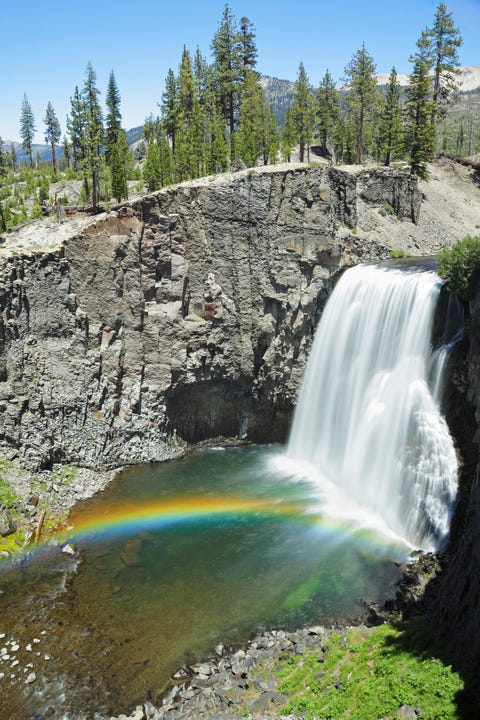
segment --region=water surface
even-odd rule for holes
[[[362,610],[360,599],[383,601],[391,592],[399,573],[393,561],[405,558],[409,549],[374,532],[324,515],[315,482],[281,469],[281,449],[273,447],[202,451],[176,462],[129,468],[106,491],[78,506],[71,518],[73,540],[82,558],[76,574],[68,574],[75,562],[56,548],[37,554],[13,568],[4,565],[0,578],[0,631],[19,642],[18,663],[0,682],[0,717],[19,719],[50,710],[53,718],[77,718],[79,710],[117,713],[136,705],[149,693],[157,697],[178,665],[210,654],[217,643],[242,641],[257,630],[275,627],[294,629],[305,624],[357,618]],[[37,680],[26,686],[24,677],[34,669]],[[35,636],[40,642],[26,650]]]

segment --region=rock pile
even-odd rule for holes
[[[229,651],[221,644],[216,647],[214,656],[200,663],[179,668],[171,678],[171,688],[164,695],[160,704],[154,704],[150,701],[139,707],[130,715],[121,715],[111,720],[188,720],[196,718],[209,718],[213,720],[238,720],[240,710],[248,709],[250,718],[283,718],[287,720],[297,720],[295,715],[279,715],[288,698],[278,690],[274,680],[265,680],[259,668],[270,661],[274,664],[293,655],[301,655],[308,649],[315,649],[319,654],[319,668],[323,661],[323,655],[328,648],[329,637],[334,631],[319,625],[292,632],[276,630],[259,634],[245,647]]]

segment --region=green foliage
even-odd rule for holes
[[[441,277],[446,280],[450,291],[465,300],[471,299],[474,288],[474,284],[480,270],[480,236],[468,236],[458,241],[449,249],[444,249],[439,252],[438,257],[438,272]]]
[[[402,249],[393,249],[395,250],[391,250],[389,254],[390,258],[395,259],[405,258],[411,256],[406,250]]]
[[[430,51],[430,43],[426,32],[423,32],[417,43],[417,52],[409,60],[414,64],[409,84],[406,90],[406,131],[405,135],[406,147],[410,159],[411,172],[422,178],[428,178],[427,163],[433,158],[436,142],[436,132],[435,125],[432,119],[434,115],[434,105],[431,99],[430,89],[431,85],[430,75],[432,67],[432,61]]]
[[[232,159],[236,156],[235,147],[235,132],[238,121],[238,114],[242,96],[243,88],[247,74],[255,68],[257,53],[253,25],[246,17],[242,17],[239,30],[237,21],[227,2],[218,28],[213,38],[211,45],[214,61],[213,67],[215,87],[220,109],[228,129],[228,138],[230,145],[230,155]]]
[[[366,134],[369,132],[376,103],[376,79],[375,75],[376,69],[375,63],[363,44],[361,48],[353,55],[351,60],[345,69],[346,81],[349,87],[349,91],[346,100],[348,110],[347,114],[355,132],[355,163],[359,165],[362,161],[362,154]]]
[[[133,161],[129,148],[126,134],[124,130],[120,129],[114,144],[110,147],[109,165],[111,177],[111,191],[113,196],[119,202],[124,198],[128,198],[128,188],[127,183],[129,168]]]
[[[433,71],[433,121],[435,121],[439,114],[444,115],[445,107],[454,101],[458,92],[458,85],[456,80],[460,65],[458,54],[458,49],[463,41],[459,31],[454,24],[451,13],[447,13],[446,4],[440,3],[437,7],[433,27],[426,32],[430,40]]]
[[[53,174],[56,175],[57,171],[57,163],[55,146],[59,142],[61,135],[61,128],[53,107],[49,101],[48,103],[44,119],[45,127],[46,125],[45,136],[45,141],[51,145]]]
[[[113,148],[116,144],[118,140],[121,128],[121,118],[120,104],[121,100],[120,95],[113,71],[111,71],[109,79],[106,97],[106,103],[107,109],[105,139],[107,164],[109,164],[110,154]]]
[[[264,164],[268,164],[269,160],[275,161],[278,152],[279,136],[277,124],[271,108],[265,100],[263,91],[257,74],[251,71],[247,73],[240,112],[241,117],[236,139],[237,155],[250,167],[256,165],[261,157]]]
[[[22,146],[29,158],[30,163],[30,167],[33,167],[33,157],[32,159],[33,141],[36,127],[33,112],[27,97],[24,93],[21,109],[20,124],[20,135],[22,139]]]
[[[291,120],[294,138],[299,147],[299,158],[300,162],[304,162],[306,153],[313,139],[314,125],[314,96],[309,81],[308,76],[302,63],[300,63],[295,86],[294,97],[291,109]]]
[[[379,125],[378,129],[379,155],[383,159],[384,165],[389,166],[391,161],[402,156],[404,136],[403,135],[403,129],[402,112],[400,100],[400,89],[395,68],[392,68],[386,90],[381,109]]]
[[[322,150],[326,153],[328,145],[332,145],[335,128],[340,115],[340,104],[338,92],[336,89],[335,84],[328,70],[327,70],[320,84],[317,94],[317,103],[316,112],[317,130]]]
[[[150,140],[148,147],[146,160],[143,169],[143,180],[146,187],[150,192],[157,190],[161,187],[161,165],[159,148],[155,140]]]
[[[13,464],[7,460],[0,460],[0,504],[8,508],[14,507],[20,500],[20,498],[12,486],[6,478],[7,473],[12,470]]]
[[[427,628],[420,622],[411,622],[399,628],[387,624],[368,633],[355,628],[344,638],[332,636],[329,641],[329,646],[323,657],[324,662],[319,666],[318,653],[308,652],[298,658],[290,659],[279,674],[283,679],[279,689],[292,697],[283,713],[305,713],[306,720],[316,717],[339,718],[347,717],[351,720],[362,720],[366,718],[395,717],[400,706],[404,704],[422,708],[421,719],[426,720],[452,720],[456,718],[455,696],[463,687],[461,679],[451,668],[433,655],[436,648],[431,646],[431,653],[424,650]]]
[[[87,66],[85,83],[83,92],[84,100],[84,143],[85,155],[83,161],[83,168],[85,172],[85,178],[90,175],[91,181],[91,192],[93,211],[96,212],[99,192],[100,180],[100,171],[102,162],[101,149],[103,138],[103,116],[99,101],[100,92],[96,86],[96,74],[90,62]]]

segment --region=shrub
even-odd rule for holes
[[[394,259],[407,258],[412,256],[406,251],[407,250],[402,249],[392,249],[389,254],[390,258]]]
[[[458,241],[449,249],[444,249],[439,252],[438,257],[438,272],[441,277],[446,280],[450,291],[465,300],[470,300],[473,294],[475,281],[480,270],[480,236],[476,236],[472,237],[469,235]]]

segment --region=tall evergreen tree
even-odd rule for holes
[[[14,144],[12,142],[10,149],[10,164],[13,170],[15,170],[17,162],[17,156]]]
[[[111,185],[112,195],[120,202],[123,198],[128,199],[128,170],[132,160],[126,133],[123,129],[119,129],[114,145],[110,148],[109,165],[111,176]]]
[[[262,132],[262,155],[264,165],[269,164],[276,164],[280,148],[280,132],[273,107],[267,101],[263,94],[262,103],[262,120],[261,124]]]
[[[206,116],[208,119],[206,130],[207,150],[206,170],[209,174],[227,171],[228,166],[229,156],[229,152],[226,134],[226,128],[223,116],[215,100],[214,94],[210,93],[207,98],[206,111]]]
[[[86,153],[86,139],[85,135],[86,121],[86,109],[84,99],[77,85],[73,95],[70,99],[71,112],[67,119],[66,124],[70,139],[72,152],[73,168],[76,173],[79,170],[85,159]]]
[[[329,149],[329,145],[333,148],[332,144],[335,127],[340,115],[340,104],[338,92],[336,89],[333,79],[328,70],[327,70],[320,84],[317,95],[317,126],[321,150],[325,155]]]
[[[242,17],[240,20],[240,27],[238,37],[240,60],[240,67],[241,79],[243,83],[246,81],[247,74],[255,68],[258,56],[255,40],[255,32],[254,27],[250,20],[246,17]]]
[[[314,121],[314,98],[307,74],[302,62],[300,63],[296,80],[292,105],[292,112],[293,126],[295,130],[296,140],[299,146],[299,158],[300,162],[304,162],[306,153],[308,157],[310,143],[313,141]]]
[[[376,67],[373,59],[367,51],[363,43],[361,48],[354,53],[350,62],[345,69],[346,81],[349,87],[349,92],[346,99],[349,117],[355,130],[355,164],[361,164],[365,135],[371,119],[376,96],[376,80],[375,73]]]
[[[239,83],[241,79],[242,62],[236,19],[226,3],[219,27],[212,41],[212,49],[214,57],[214,64],[220,105],[228,128],[230,145],[230,153],[232,160],[235,156],[234,136],[240,100]]]
[[[102,161],[101,150],[103,139],[103,119],[102,112],[99,101],[100,92],[96,86],[96,74],[91,64],[88,63],[86,73],[86,78],[83,90],[83,94],[85,110],[85,153],[84,167],[85,173],[90,175],[91,183],[91,195],[93,211],[96,214],[99,194],[100,172]]]
[[[71,148],[70,144],[66,135],[64,135],[63,142],[63,146],[64,160],[65,166],[69,168],[70,167],[71,153]]]
[[[147,154],[142,173],[144,183],[150,192],[157,190],[161,187],[161,162],[159,149],[156,140],[152,138],[148,144]]]
[[[173,168],[171,148],[167,138],[163,122],[157,123],[156,135],[160,165],[160,182],[162,187],[171,184],[173,181]]]
[[[284,161],[289,162],[291,161],[291,155],[296,142],[295,122],[292,105],[286,109],[281,138],[281,151]]]
[[[433,122],[441,111],[445,112],[445,106],[454,100],[458,92],[457,78],[460,66],[458,54],[458,49],[463,41],[459,30],[455,26],[451,13],[448,13],[445,3],[440,3],[437,7],[433,27],[426,32],[431,44],[431,49],[433,76]]]
[[[109,155],[112,149],[117,142],[121,129],[121,122],[122,118],[120,108],[121,100],[119,91],[113,71],[111,71],[107,88],[106,101],[107,112],[105,122],[105,152],[107,164],[109,160]]]
[[[161,107],[163,120],[166,133],[171,145],[173,154],[175,153],[176,147],[177,119],[177,103],[178,81],[171,67],[168,71],[165,83],[165,90],[162,94],[162,100]]]
[[[59,122],[53,107],[50,102],[48,102],[44,119],[43,120],[45,124],[45,141],[50,144],[51,150],[53,171],[55,176],[57,173],[57,166],[56,151],[55,147],[59,142],[61,135],[61,130]]]
[[[197,177],[201,174],[205,163],[203,137],[203,126],[202,109],[200,104],[198,79],[194,76],[190,52],[184,47],[178,78],[177,107],[176,111],[177,129],[177,141],[174,156],[177,172],[180,180]]]
[[[2,138],[0,136],[0,177],[5,174],[7,166],[7,157],[6,153],[4,149],[4,146]]]
[[[33,167],[33,141],[36,128],[35,123],[34,115],[26,94],[24,94],[21,108],[20,125],[20,136],[22,139],[22,147],[29,158],[30,167]]]
[[[263,92],[258,78],[255,73],[250,71],[246,77],[242,101],[240,109],[240,121],[236,140],[237,154],[246,164],[249,167],[255,166],[262,152],[263,146],[263,134],[262,130],[263,118]]]
[[[393,67],[391,71],[386,89],[386,93],[382,105],[378,130],[379,140],[379,151],[383,161],[384,165],[389,166],[392,158],[397,157],[401,154],[403,146],[403,131],[402,112],[400,100],[400,88],[395,67]]]
[[[436,140],[435,126],[433,121],[434,115],[433,102],[431,98],[431,77],[432,61],[428,31],[423,31],[417,43],[417,51],[409,60],[413,65],[409,83],[406,89],[406,103],[405,107],[406,119],[406,149],[410,159],[411,173],[416,174],[422,178],[427,177],[427,163],[433,157]]]

